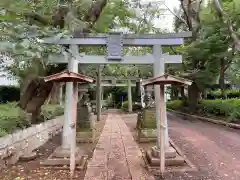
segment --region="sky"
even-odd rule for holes
[[[166,29],[170,31],[173,31],[173,27],[174,15],[172,15],[170,11],[166,9],[166,7],[163,5],[162,6],[165,10],[164,14],[166,15],[161,15],[159,19],[155,19],[155,26],[158,28],[162,28]],[[179,8],[180,2],[179,4],[179,0],[140,0],[144,3],[150,3],[148,2],[158,3],[158,5],[162,4],[165,4],[172,12],[175,8]]]
[[[167,14],[160,17],[162,19],[155,19],[155,23],[154,21],[156,27],[161,28],[168,29],[169,31],[173,31],[173,25],[174,15],[172,15],[167,9],[166,12],[163,14]],[[142,2],[147,2],[145,3],[152,2],[164,2],[168,7],[169,8],[173,11],[174,8],[178,8],[179,6],[179,0],[142,0]],[[0,76],[0,85],[11,85],[16,83],[13,81],[8,80],[6,77],[1,77],[1,73]]]
[[[168,29],[169,31],[173,31],[173,27],[174,15],[172,15],[170,11],[166,10],[167,11],[163,14],[167,14],[161,17],[161,19],[156,19],[155,22],[156,27],[160,28],[162,27]],[[174,8],[179,8],[179,0],[165,0],[165,3],[167,7],[172,10],[173,12]],[[147,0],[143,0],[145,1]]]

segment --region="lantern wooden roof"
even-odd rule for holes
[[[161,85],[169,85],[167,84],[176,85],[191,85],[192,83],[192,81],[182,78],[174,76],[167,74],[163,74],[165,75],[157,76],[159,77],[150,78],[146,80],[143,81],[142,85],[144,86],[160,84]]]
[[[45,82],[71,82],[88,83],[93,83],[95,80],[93,78],[80,74],[68,71],[65,71],[58,73],[48,76],[44,77]]]

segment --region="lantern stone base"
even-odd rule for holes
[[[185,161],[182,157],[178,155],[175,149],[171,147],[168,147],[165,151],[165,162],[166,166],[179,166],[184,165]],[[154,146],[146,152],[146,157],[148,161],[148,163],[152,166],[160,166],[160,150],[155,146]]]
[[[45,166],[49,166],[54,167],[54,166],[59,168],[63,167],[63,169],[68,168],[70,164],[70,149],[64,149],[60,146],[61,147],[56,148],[56,150],[45,160],[40,163],[41,165]],[[88,156],[83,154],[83,152],[81,152],[80,148],[76,147],[75,159],[76,169],[84,169],[84,168],[86,165]]]
[[[171,147],[167,147],[169,148],[165,149],[165,157],[168,158],[175,158],[177,155],[177,153],[175,149]],[[152,155],[155,157],[160,157],[160,152],[161,154],[160,150],[161,149],[159,149],[155,146],[154,145],[151,149]]]

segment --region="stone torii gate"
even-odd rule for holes
[[[62,55],[57,56],[51,58],[53,63],[62,63],[75,64],[72,66],[68,66],[70,71],[74,72],[78,72],[78,63],[83,64],[96,64],[100,65],[107,64],[154,64],[154,77],[156,77],[164,74],[164,63],[182,63],[182,56],[178,55],[170,55],[162,53],[162,46],[174,46],[183,45],[185,37],[191,37],[192,33],[190,32],[173,33],[159,34],[152,34],[142,35],[126,34],[118,33],[114,32],[116,33],[92,35],[94,34],[79,34],[79,36],[74,38],[66,38],[52,37],[43,39],[43,43],[50,44],[70,45],[69,52],[64,58]],[[153,54],[147,54],[143,56],[123,56],[123,46],[135,46],[152,47],[153,51]],[[107,46],[108,51],[106,56],[97,56],[87,55],[79,52],[79,46],[103,46],[103,45]],[[64,120],[62,148],[65,149],[69,149],[71,146],[69,139],[70,135],[74,138],[74,134],[71,134],[71,116],[66,115]],[[69,98],[73,88],[71,83],[68,83],[66,88],[65,111],[65,115],[69,111],[73,108],[68,99]],[[160,87],[155,87],[156,109],[156,115],[157,125],[160,121],[160,110],[159,105],[160,91]],[[168,139],[165,143],[165,148],[168,149]],[[100,82],[101,78],[99,75],[96,82]],[[168,132],[166,128],[166,136],[164,137],[168,137]],[[100,91],[100,86],[98,86],[98,90]],[[159,132],[161,127],[158,127]],[[100,67],[98,71],[100,72]]]
[[[127,85],[128,89],[128,111],[131,112],[132,112],[132,92],[131,87],[137,86],[136,85],[136,81],[139,81],[140,79],[141,78],[133,77],[129,77],[131,76],[125,77],[120,77],[118,78],[110,76],[105,76],[101,77],[101,80],[100,87],[113,87],[111,86],[120,87],[126,87]],[[128,81],[125,83],[121,81],[123,81]],[[98,113],[101,113],[99,110]],[[111,83],[108,82],[111,81]],[[121,83],[119,82],[120,80],[121,82]],[[134,81],[135,83],[132,82]],[[100,106],[101,108],[101,103]]]

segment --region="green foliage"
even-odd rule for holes
[[[222,94],[222,91],[221,90],[218,90],[214,91],[209,91],[207,94],[207,99],[225,99],[225,98],[229,99],[236,98],[240,98],[240,90],[225,90]]]
[[[132,108],[133,112],[138,111],[142,109],[141,103],[137,102],[136,102],[132,104]],[[128,101],[124,101],[122,105],[122,110],[126,111],[127,113],[128,109]]]
[[[0,107],[0,137],[10,133],[12,133],[18,129],[23,129],[31,126],[30,121],[30,116],[28,115],[17,106],[17,102],[11,102],[13,103],[1,104]],[[42,108],[42,113],[44,117],[45,120],[51,119],[57,116],[59,116],[63,114],[64,113],[63,108],[59,105],[44,105]]]
[[[58,105],[54,105],[48,104],[50,105],[44,105],[42,108],[42,113],[44,117],[45,121],[46,120],[52,119],[57,116],[63,115],[64,111],[64,108],[62,106]]]
[[[173,101],[168,101],[167,104],[167,108],[174,110],[179,110],[187,104],[182,100],[171,100]]]
[[[19,101],[20,99],[20,88],[15,86],[0,86],[0,103],[3,103],[15,101]]]
[[[127,113],[128,109],[128,101],[124,101],[122,104],[122,110],[126,111]]]
[[[204,115],[208,115],[219,116],[223,118],[225,120],[229,122],[235,122],[239,123],[240,121],[240,99],[225,99],[227,100],[220,99],[216,99],[214,100],[201,100],[199,104],[198,105],[198,110],[199,114]],[[172,101],[168,101],[167,104],[167,108],[174,110],[181,111],[184,106],[186,106],[185,102],[181,100],[176,100]]]
[[[0,107],[1,114],[0,115],[0,126],[1,132],[11,133],[15,130],[21,128],[25,128],[30,126],[30,122],[28,118],[26,113],[25,113],[18,107],[16,102],[12,102],[14,103],[1,104]]]
[[[178,73],[193,80],[197,85],[199,90],[204,90],[208,86],[215,83],[219,76],[220,70],[220,60],[224,60],[224,67],[227,72],[227,78],[233,82],[238,82],[239,78],[239,68],[237,68],[239,63],[239,52],[234,51],[232,39],[229,36],[229,32],[227,27],[225,25],[219,18],[211,3],[210,2],[209,6],[202,6],[200,10],[200,30],[197,35],[196,39],[191,39],[185,43],[184,47],[180,48],[175,48],[176,53],[182,53],[184,57],[183,62],[183,68],[177,69]],[[234,31],[238,32],[240,25],[240,17],[239,13],[238,13],[240,9],[239,2],[235,1],[224,1],[222,5],[224,10],[229,16],[234,26]],[[173,73],[176,72],[172,69]],[[228,68],[232,70],[228,71]]]
[[[218,99],[214,100],[202,100],[199,105],[200,112],[212,114],[216,116],[221,116],[227,118],[227,121],[232,122],[240,122],[240,99],[229,99],[227,100]]]
[[[24,0],[9,0],[11,1],[3,0],[0,3],[1,10],[0,17],[0,52],[8,52],[8,56],[12,57],[12,62],[10,66],[5,67],[11,75],[21,79],[31,72],[41,76],[44,75],[44,72],[49,71],[49,55],[60,54],[66,49],[56,45],[44,45],[37,40],[44,37],[55,36],[70,37],[72,30],[79,30],[79,33],[89,22],[84,22],[84,18],[88,13],[91,5],[99,2],[83,0],[64,1],[59,2],[65,5],[71,7],[70,12],[66,15],[65,20],[66,27],[62,29],[53,26],[54,16],[58,13],[59,5],[58,1],[46,0],[34,1],[30,3]],[[131,2],[127,0],[113,0],[108,3],[101,13],[101,15],[90,31],[93,32],[105,33],[117,29],[123,28],[130,32],[137,33],[155,32],[160,30],[155,28],[152,20],[160,14],[159,6],[155,6],[147,3],[143,4],[135,1]],[[139,70],[133,66],[129,66],[132,68],[120,67],[117,65],[111,65],[108,72],[102,74],[118,76],[126,76],[130,72],[136,73]],[[106,48],[87,47],[80,50],[89,54],[103,54],[106,52]],[[88,65],[82,68],[84,73],[91,76],[96,76],[96,66]],[[37,59],[40,63],[34,66],[32,61]],[[135,8],[139,10],[141,15],[136,13]],[[130,47],[126,52],[130,51]],[[141,48],[145,52],[145,48]]]
[[[234,58],[232,63],[229,67],[226,72],[226,78],[230,83],[235,84],[240,84],[240,59],[239,61],[240,57],[240,53],[238,53],[235,58]]]
[[[114,103],[113,100],[109,99],[106,99],[105,102],[105,106],[108,107],[114,107]]]

